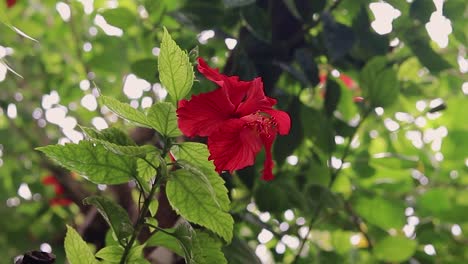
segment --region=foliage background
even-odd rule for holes
[[[133,216],[136,198],[130,185],[96,187],[57,167],[33,149],[38,146],[79,140],[83,137],[77,124],[103,129],[110,124],[126,129],[139,144],[154,142],[153,131],[130,126],[96,103],[98,90],[142,109],[166,97],[165,89],[159,85],[156,65],[163,26],[167,27],[179,45],[190,52],[191,58],[203,57],[229,75],[239,75],[242,79],[263,78],[267,94],[278,99],[280,108],[289,112],[293,121],[291,135],[277,139],[274,151],[276,162],[276,180],[264,183],[258,179],[263,157],[258,157],[256,166],[239,171],[236,175],[224,175],[233,203],[231,211],[236,220],[234,243],[223,250],[230,263],[254,263],[256,254],[262,262],[345,263],[406,262],[417,263],[462,263],[467,257],[467,208],[468,124],[464,115],[467,92],[466,26],[468,7],[462,0],[449,0],[435,4],[427,0],[392,0],[387,2],[400,11],[389,9],[375,17],[370,0],[314,1],[299,0],[113,1],[30,1],[19,1],[11,9],[0,4],[0,61],[0,215],[0,254],[11,257],[35,248],[52,249],[62,264],[65,223],[76,224],[86,240],[98,247],[103,245],[106,226],[81,200],[90,194],[103,192],[112,196]],[[52,187],[42,184],[42,179],[49,174],[55,175],[65,190],[64,196],[76,202],[70,206],[50,206],[50,201],[55,195]],[[161,225],[171,226],[177,218],[161,195],[158,219]],[[451,25],[451,33],[447,28],[436,31],[449,38],[429,36],[425,23],[437,20],[437,15]],[[391,32],[379,35],[371,25],[375,19],[388,21],[393,11],[401,14],[393,22]],[[198,76],[192,94],[214,89],[205,79]],[[365,97],[363,102],[353,102],[353,97]],[[387,77],[380,76],[381,69],[388,70]],[[7,70],[6,64],[21,77]],[[11,26],[25,33],[19,34]]]

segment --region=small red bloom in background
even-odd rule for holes
[[[56,177],[52,175],[48,175],[42,179],[42,184],[46,185],[50,185],[54,187],[54,189],[55,197],[50,200],[49,203],[52,206],[58,205],[62,206],[66,206],[72,204],[72,202],[70,199],[62,197],[64,193],[64,190],[62,186],[56,178]]]
[[[251,81],[242,81],[236,76],[228,76],[221,74],[215,69],[210,68],[203,59],[198,58],[198,70],[208,79],[220,86],[214,91],[193,96],[190,100],[181,100],[177,111],[179,127],[184,134],[189,137],[199,136],[208,137],[208,148],[210,152],[209,160],[213,160],[217,171],[234,171],[254,164],[255,156],[264,146],[266,154],[262,176],[262,180],[270,180],[274,178],[272,171],[274,165],[271,152],[272,146],[277,134],[284,135],[289,133],[291,123],[289,115],[283,111],[276,110],[271,108],[276,104],[276,100],[265,95],[261,78],[256,78]]]
[[[339,78],[342,81],[346,88],[347,88],[354,91],[354,93],[360,93],[360,90],[358,84],[349,76],[343,73],[340,73]],[[323,86],[326,85],[328,73],[322,70],[319,74],[319,84]],[[353,102],[358,103],[364,102],[364,98],[360,96],[354,96],[353,98]],[[325,96],[325,91],[321,91],[321,97],[324,98]]]
[[[357,86],[353,79],[350,77],[342,73],[339,78],[341,79],[347,88],[353,89]]]
[[[7,7],[10,8],[14,6],[16,4],[17,0],[6,0]]]

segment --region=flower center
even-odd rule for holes
[[[245,126],[252,129],[258,133],[258,135],[264,138],[268,139],[275,136],[277,132],[277,129],[278,125],[276,121],[273,117],[268,114],[263,112],[257,111],[257,112],[241,118],[248,122],[245,125]]]

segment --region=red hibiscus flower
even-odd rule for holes
[[[251,81],[242,81],[236,76],[228,76],[221,74],[216,70],[209,67],[203,59],[198,58],[198,70],[207,78],[217,84],[220,87],[213,91],[194,96],[189,100],[181,100],[177,111],[179,127],[184,134],[189,137],[199,136],[208,137],[208,148],[210,152],[209,160],[213,160],[217,171],[234,171],[254,164],[255,156],[264,146],[266,153],[262,179],[271,181],[274,177],[272,172],[273,164],[271,149],[277,133],[284,135],[288,134],[290,129],[290,118],[288,113],[271,108],[276,104],[276,100],[265,95],[261,78],[256,78]]]
[[[6,0],[7,7],[9,8],[13,7],[16,3],[17,0]]]

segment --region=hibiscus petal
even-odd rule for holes
[[[231,172],[254,164],[255,156],[262,148],[262,141],[256,132],[251,128],[245,126],[246,122],[239,119],[232,119],[223,123],[218,130],[208,137],[208,148],[210,152],[209,160],[213,160],[218,172],[225,171],[229,171]]]
[[[198,58],[197,61],[198,61],[198,65],[197,67],[199,72],[203,74],[206,78],[216,83],[220,86],[223,86],[226,76],[220,73],[218,69],[211,68],[202,58]]]
[[[265,147],[265,155],[264,168],[262,172],[262,180],[269,181],[274,179],[274,176],[272,172],[274,165],[272,155],[272,146],[276,135],[267,138],[262,136],[262,140]]]
[[[208,136],[219,127],[222,122],[231,118],[234,113],[235,108],[229,100],[224,89],[219,88],[213,91],[194,96],[189,100],[184,100],[180,101],[177,111],[179,128],[187,137],[202,136]]]
[[[244,101],[240,103],[236,111],[239,116],[245,116],[256,112],[263,109],[270,109],[272,106],[270,98],[266,97],[263,88],[263,83],[261,78],[255,78],[251,83],[250,87],[246,93]]]
[[[289,116],[286,112],[278,110],[272,109],[268,109],[270,110],[264,110],[262,111],[266,113],[273,117],[276,122],[278,126],[278,133],[281,135],[286,135],[289,133],[291,126],[291,121]]]
[[[233,105],[237,107],[242,101],[246,96],[246,94],[251,85],[252,82],[246,81],[240,81],[238,76],[229,76],[219,73],[218,69],[211,68],[202,58],[198,58],[198,68],[199,72],[203,74],[206,78],[217,84],[219,86],[225,88],[229,98]]]

